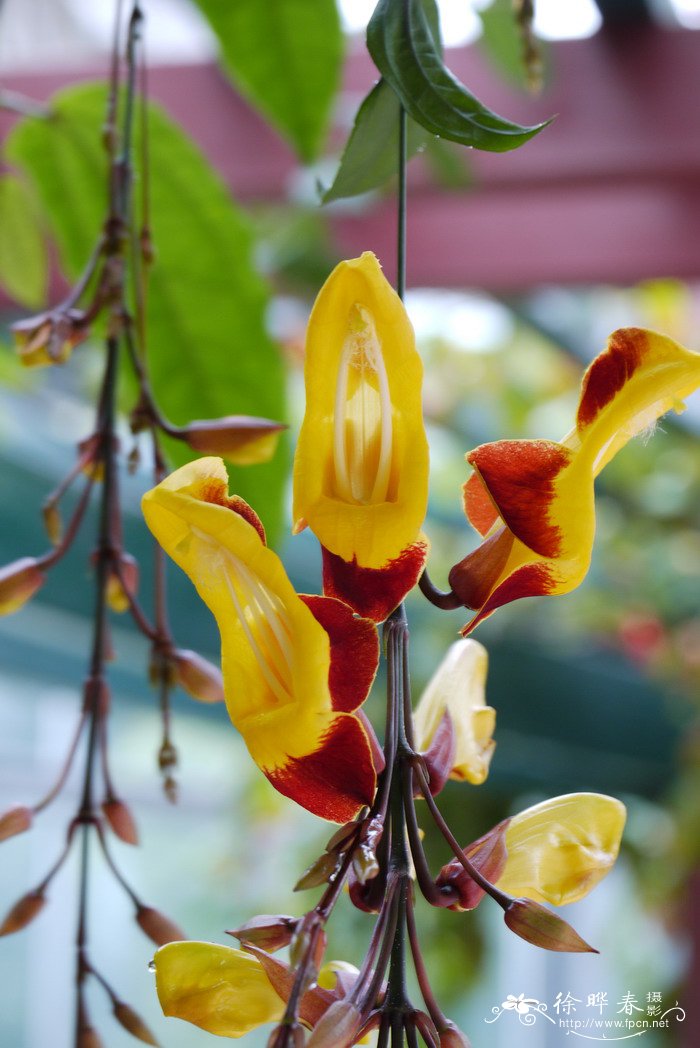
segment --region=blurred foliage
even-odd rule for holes
[[[149,279],[148,324],[148,359],[154,390],[164,410],[176,423],[239,413],[285,420],[284,371],[277,347],[271,341],[265,328],[266,288],[252,265],[253,236],[249,222],[233,202],[213,169],[185,134],[153,105],[148,114],[151,173],[151,229],[157,257]],[[26,120],[16,127],[6,143],[6,156],[32,180],[45,210],[45,219],[56,239],[63,268],[70,279],[77,279],[94,247],[104,221],[106,160],[100,134],[105,112],[105,91],[102,85],[89,85],[63,91],[53,99],[54,116],[50,121]],[[234,470],[236,490],[255,504],[274,540],[281,523],[281,491],[288,464],[283,451],[262,467]],[[168,450],[176,463],[193,457],[184,444],[170,441]]]
[[[237,85],[290,140],[303,160],[310,161],[316,156],[323,142],[339,82],[343,52],[343,38],[335,0],[287,0],[283,3],[270,4],[254,0],[195,0],[218,37],[225,65]]]
[[[48,275],[48,259],[38,204],[27,183],[12,173],[4,173],[0,178],[0,228],[2,232],[0,239],[0,284],[10,296],[23,306],[37,310],[42,304],[46,293]]]

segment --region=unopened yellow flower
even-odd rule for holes
[[[154,959],[157,992],[164,1015],[185,1020],[219,1036],[238,1038],[263,1024],[277,1021],[283,1016],[285,1005],[272,986],[259,960],[248,952],[212,943],[186,941],[167,944],[156,952]]]
[[[401,300],[383,276],[377,258],[368,251],[359,258],[339,263],[322,288],[310,317],[307,334],[305,374],[306,412],[296,452],[294,472],[294,515],[296,531],[309,524],[325,549],[347,563],[356,562],[361,568],[382,569],[417,541],[427,506],[428,453],[421,408],[422,365],[415,347],[413,330]]]
[[[217,620],[222,640],[222,668],[227,709],[256,763],[279,791],[322,817],[341,822],[353,817],[361,806],[372,802],[376,779],[367,729],[355,713],[369,692],[378,661],[378,643],[375,625],[355,617],[347,606],[330,598],[297,596],[277,555],[266,546],[263,527],[252,509],[242,499],[228,494],[228,476],[221,458],[204,458],[182,467],[143,497],[143,510],[146,521],[161,545],[188,575]]]
[[[416,745],[419,751],[427,751],[445,715],[449,716],[454,734],[455,752],[449,777],[478,785],[485,781],[495,744],[492,737],[495,726],[496,711],[485,703],[485,686],[488,664],[488,654],[481,644],[469,639],[462,639],[452,644],[427,686],[414,713],[414,728]]]
[[[505,833],[507,859],[502,873],[496,882],[498,887],[512,895],[558,905],[576,902],[586,896],[612,868],[617,857],[626,817],[625,807],[618,799],[595,793],[575,793],[552,798],[523,811],[509,820]]]
[[[466,456],[475,471],[465,486],[465,509],[470,522],[484,537],[484,542],[450,571],[450,584],[462,603],[478,612],[463,632],[468,632],[499,607],[521,597],[569,592],[581,583],[589,568],[595,528],[594,480],[606,464],[631,439],[669,410],[684,411],[684,399],[700,385],[700,355],[655,332],[631,328],[614,331],[604,352],[593,361],[584,376],[575,427],[561,443],[543,440],[506,440],[480,446]]]

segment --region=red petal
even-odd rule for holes
[[[449,585],[465,606],[474,609],[480,609],[488,599],[509,557],[513,542],[513,535],[508,529],[502,528],[490,538],[485,540],[479,547],[451,569],[449,576]]]
[[[419,539],[381,569],[361,567],[356,561],[347,562],[323,547],[323,588],[326,595],[337,598],[349,605],[357,614],[378,622],[383,622],[416,584],[427,559],[428,543]]]
[[[468,461],[477,469],[501,516],[514,535],[540,556],[553,557],[560,552],[560,530],[549,520],[549,508],[555,496],[554,482],[559,473],[570,463],[573,453],[561,444],[542,440],[514,440],[482,445],[469,454]]]
[[[210,478],[197,495],[201,500],[228,508],[240,516],[253,526],[260,536],[262,541],[266,546],[266,535],[264,527],[256,512],[244,499],[237,495],[229,495],[226,483]]]
[[[348,605],[337,599],[321,596],[299,595],[316,619],[328,634],[330,641],[329,687],[334,711],[353,712],[365,701],[375,677],[379,660],[379,641],[376,626],[369,619],[356,617]]]
[[[477,614],[460,632],[464,636],[470,634],[480,622],[491,614],[498,608],[508,603],[525,597],[545,595],[552,592],[555,588],[556,584],[548,568],[543,564],[529,564],[518,569],[498,586]]]
[[[322,818],[339,823],[351,820],[362,806],[371,804],[376,786],[376,777],[369,740],[357,718],[348,714],[339,714],[318,750],[303,757],[290,759],[284,767],[266,773],[273,786],[282,794],[294,800],[303,807]]]
[[[492,527],[498,516],[498,512],[485,486],[478,473],[474,471],[463,487],[464,510],[469,522],[480,534],[485,536]]]
[[[623,387],[640,365],[648,346],[647,332],[637,328],[628,328],[615,331],[610,337],[606,351],[593,362],[584,375],[577,417],[577,426],[581,428],[588,426]]]

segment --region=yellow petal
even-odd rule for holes
[[[277,555],[266,546],[253,525],[223,504],[209,501],[218,490],[219,498],[228,493],[228,475],[220,458],[204,458],[182,467],[144,497],[143,510],[148,525],[168,553],[188,575],[217,620],[222,639],[222,664],[227,706],[234,724],[239,728],[256,762],[265,768],[274,768],[314,750],[329,727],[332,713],[328,687],[329,655],[328,635],[295,592]]]
[[[512,818],[507,828],[505,840],[508,856],[505,868],[497,883],[499,888],[515,896],[558,905],[575,902],[587,895],[612,867],[617,857],[626,816],[625,806],[613,797],[592,793],[577,793],[552,798],[525,810]]]
[[[296,594],[277,555],[264,544],[262,527],[250,507],[235,496],[229,496],[227,471],[220,458],[204,458],[182,467],[143,497],[143,512],[149,527],[165,550],[188,575],[216,619],[221,636],[224,689],[229,716],[242,735],[253,758],[278,790],[322,817],[342,822],[353,817],[361,806],[371,802],[376,781],[368,735],[353,711],[365,698],[376,666],[377,650],[375,628],[365,643],[374,659],[364,670],[365,688],[353,706],[345,686],[339,707],[334,708],[330,687],[331,653],[329,633],[310,608],[327,598],[301,598]]]
[[[454,643],[426,687],[414,714],[414,728],[417,748],[421,751],[427,750],[446,711],[450,716],[456,738],[456,750],[453,769],[450,777],[480,785],[486,779],[495,743],[492,739],[496,714],[492,707],[485,705],[485,687],[489,656],[483,646],[476,641],[465,639]]]
[[[381,568],[415,541],[427,511],[428,453],[421,408],[422,364],[415,348],[414,334],[401,300],[385,279],[375,255],[366,251],[360,258],[339,263],[321,290],[309,320],[306,348],[306,412],[296,451],[294,473],[294,520],[305,520],[328,550],[347,561],[356,560],[361,567]]]
[[[700,384],[700,354],[688,350],[670,338],[653,331],[635,328],[617,330],[610,337],[605,351],[594,360],[584,375],[575,431],[566,441],[573,448],[580,447],[580,458],[585,460],[595,476],[630,439],[652,425],[670,409],[680,413],[685,409],[684,401]]]
[[[211,943],[186,941],[168,944],[157,951],[154,958],[157,993],[164,1014],[182,1019],[220,1036],[238,1038],[265,1023],[277,1021],[282,1017],[285,1005],[273,988],[257,958],[243,951]]]

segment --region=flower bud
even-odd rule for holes
[[[182,439],[194,450],[204,455],[219,455],[237,465],[254,465],[268,461],[274,453],[281,431],[287,428],[284,424],[263,418],[241,415],[224,417],[219,419],[192,422],[178,431],[177,435]]]
[[[10,614],[21,608],[34,594],[41,587],[45,580],[45,575],[40,568],[36,558],[26,557],[17,560],[0,568],[0,615]]]
[[[281,915],[258,915],[245,923],[240,928],[226,932],[245,943],[250,943],[270,953],[277,951],[290,943],[299,923],[297,918]]]
[[[530,899],[523,898],[513,900],[504,912],[505,923],[513,932],[526,941],[547,950],[562,952],[585,952],[598,953],[599,951],[587,944],[570,925],[548,909]]]
[[[154,1036],[137,1013],[128,1004],[119,1001],[115,1001],[113,1007],[113,1013],[118,1022],[130,1033],[136,1038],[147,1044],[158,1047],[158,1043]]]
[[[186,936],[177,925],[164,915],[152,907],[140,906],[137,911],[136,918],[138,924],[149,938],[157,945],[162,946],[170,942],[186,940]]]
[[[215,703],[224,701],[223,678],[220,669],[195,652],[187,649],[178,649],[173,654],[176,682],[193,698],[204,703]]]
[[[84,311],[76,308],[58,308],[18,322],[11,326],[16,348],[22,364],[28,367],[38,367],[65,363],[71,355],[72,349],[89,337],[89,328]]]
[[[127,553],[120,553],[118,560],[118,566],[112,565],[108,574],[107,584],[106,601],[113,612],[122,613],[128,611],[130,605],[128,594],[134,595],[138,592],[139,576],[138,564],[134,557]]]
[[[439,1036],[439,1040],[440,1048],[471,1048],[471,1043],[465,1034],[449,1019],[440,1031]]]
[[[322,855],[313,863],[299,880],[295,886],[293,891],[301,891],[315,887],[331,881],[340,864],[338,855],[334,853],[326,853]]]
[[[506,833],[510,820],[505,819],[494,827],[479,839],[463,849],[463,854],[485,879],[493,883],[498,881],[507,863]],[[442,868],[436,879],[437,888],[450,888],[458,894],[458,900],[449,908],[457,910],[470,910],[476,907],[484,895],[484,889],[477,884],[458,859],[453,859]]]
[[[26,831],[31,827],[33,819],[33,813],[30,808],[23,806],[17,806],[6,811],[0,818],[0,841],[2,841]]]
[[[77,1032],[76,1048],[103,1048],[103,1042],[93,1027],[89,1026],[84,1026]]]
[[[347,1048],[355,1043],[356,1038],[361,1026],[361,1013],[357,1006],[346,1000],[340,1000],[331,1005],[314,1028],[308,1042],[308,1048]]]
[[[426,1012],[420,1010],[416,1010],[411,1017],[413,1022],[420,1033],[423,1040],[428,1048],[441,1048],[440,1037],[434,1023],[430,1017]]]
[[[18,931],[30,924],[44,907],[46,900],[43,892],[31,891],[18,900],[10,910],[0,926],[0,936],[4,936]]]
[[[117,837],[127,844],[138,845],[138,831],[132,813],[125,803],[114,796],[105,800],[102,806],[103,813],[110,827]]]
[[[42,515],[45,529],[50,542],[54,546],[58,546],[63,534],[63,525],[60,511],[55,502],[48,502],[42,509]]]

